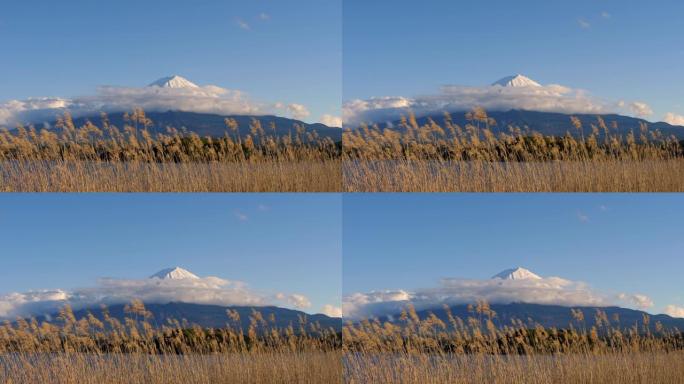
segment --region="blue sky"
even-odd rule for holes
[[[4,274],[0,280],[0,294],[42,289],[68,289],[93,287],[98,278],[143,279],[166,267],[180,266],[202,277],[210,276],[243,281],[256,291],[267,293],[283,292],[304,294],[313,304],[306,311],[319,312],[324,304],[339,306],[341,287],[341,196],[333,194],[5,194],[0,197],[0,233]]]
[[[374,96],[411,96],[435,93],[442,84],[477,86],[488,85],[504,76],[521,73],[543,84],[552,83],[589,91],[596,98],[609,101],[632,100],[646,102],[654,110],[648,120],[662,120],[667,111],[684,116],[683,92],[681,86],[684,81],[684,39],[681,31],[684,3],[677,1],[646,2],[609,0],[549,1],[485,1],[461,2],[446,0],[413,1],[409,0],[381,1],[345,0],[343,12],[343,51],[344,100],[365,99]]]
[[[213,84],[225,88],[241,90],[257,101],[296,103],[304,104],[312,112],[307,121],[319,121],[322,114],[339,115],[341,92],[341,2],[337,0],[249,0],[229,1],[211,0],[187,1],[167,0],[136,1],[126,0],[107,2],[80,0],[57,2],[47,0],[5,1],[0,6],[0,42],[6,55],[0,63],[0,101],[45,96],[69,97],[91,95],[99,85],[144,86],[161,77],[173,74],[181,75],[200,85]]]
[[[348,194],[343,197],[343,246],[344,250],[343,281],[344,294],[391,289],[409,290],[434,287],[441,278],[487,279],[504,269],[522,266],[544,277],[557,276],[574,281],[583,281],[598,291],[608,293],[628,292],[648,295],[655,305],[647,310],[660,313],[666,305],[684,306],[680,283],[684,260],[681,255],[684,244],[681,221],[684,216],[684,196],[676,194]]]

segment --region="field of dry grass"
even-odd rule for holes
[[[396,160],[374,161],[345,161],[342,166],[345,191],[351,192],[553,192],[684,192],[684,159],[668,159],[641,161],[620,160],[599,162],[583,161],[514,162],[464,162],[441,160]]]
[[[403,383],[408,384],[437,383],[493,383],[548,384],[563,383],[576,384],[593,383],[608,384],[637,383],[680,383],[684,373],[684,352],[665,353],[623,353],[597,356],[582,354],[571,355],[491,356],[479,356],[411,355],[406,354],[394,355],[381,354],[373,356],[345,354],[345,374],[346,382],[351,384],[364,383]]]
[[[666,137],[642,124],[640,131],[619,135],[616,123],[607,123],[599,115],[592,127],[583,127],[578,119],[571,119],[578,132],[560,137],[546,136],[516,127],[508,127],[508,131],[494,135],[493,128],[496,124],[481,108],[467,114],[468,123],[464,128],[453,124],[447,113],[442,124],[432,121],[422,126],[418,125],[413,115],[396,129],[380,129],[376,126],[345,131],[343,138],[343,175],[345,191],[354,192],[559,192],[675,192],[684,191],[684,152],[680,143],[673,137]]]
[[[328,192],[341,191],[342,175],[340,161],[340,145],[327,138],[322,138],[300,126],[294,126],[290,135],[277,137],[256,119],[252,119],[247,136],[238,134],[240,128],[235,120],[226,118],[226,133],[221,137],[203,137],[169,128],[166,133],[151,134],[147,129],[152,123],[140,109],[127,116],[125,127],[116,127],[109,124],[106,116],[102,115],[102,126],[89,123],[77,128],[68,114],[62,116],[52,130],[21,126],[13,130],[0,130],[0,191],[42,191],[77,192],[93,191],[130,192],[157,192],[162,191],[195,192]]]
[[[574,320],[565,329],[545,328],[515,319],[509,325],[495,326],[496,313],[483,301],[473,307],[472,316],[462,319],[448,313],[447,322],[433,315],[420,319],[412,307],[407,307],[398,322],[384,322],[369,320],[346,324],[343,331],[344,369],[346,382],[353,383],[583,383],[678,383],[684,373],[684,336],[680,331],[664,329],[659,323],[651,324],[647,315],[637,324],[620,326],[619,318],[610,318],[600,310],[593,314],[597,324],[585,330],[584,312],[573,309]]]
[[[341,163],[337,160],[306,162],[257,162],[253,163],[235,162],[152,163],[142,162],[42,161],[7,161],[0,164],[0,191],[7,192],[335,192],[342,189]]]
[[[104,319],[90,315],[77,319],[67,306],[53,322],[39,322],[34,319],[23,319],[0,326],[0,382],[9,384],[30,383],[122,383],[256,383],[333,383],[342,381],[341,337],[338,331],[323,328],[304,319],[286,328],[275,328],[275,319],[266,319],[256,310],[250,316],[248,329],[230,327],[230,322],[240,321],[238,313],[230,310],[226,313],[226,327],[217,329],[202,328],[171,320],[166,326],[154,327],[150,326],[151,315],[140,301],[134,301],[127,310],[129,314],[124,321],[111,317],[105,312]]]
[[[169,384],[240,383],[340,383],[342,379],[341,352],[314,352],[306,353],[294,352],[282,353],[236,354],[221,354],[205,355],[195,354],[173,355],[149,355],[133,354],[93,355],[74,353],[64,353],[0,357],[0,382],[8,384],[124,384],[134,383]]]

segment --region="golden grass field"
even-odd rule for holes
[[[151,123],[142,110],[138,109],[127,118],[126,126],[119,128],[108,124],[106,114],[102,118],[102,127],[89,123],[77,128],[68,113],[59,119],[53,130],[19,126],[14,130],[0,130],[0,191],[14,192],[45,191],[74,192],[160,192],[164,191],[195,192],[330,192],[341,190],[342,176],[340,162],[340,145],[327,138],[322,138],[300,126],[293,127],[293,133],[287,136],[276,137],[256,119],[251,120],[249,136],[238,135],[239,127],[235,119],[226,119],[226,134],[222,137],[200,137],[193,133],[182,133],[172,128],[166,133],[151,134],[147,129]]]
[[[7,384],[48,384],[52,383],[67,384],[128,384],[132,383],[171,384],[236,383],[342,383],[341,353],[337,352],[282,352],[278,353],[238,354],[217,354],[211,355],[189,354],[169,356],[134,354],[94,355],[67,353],[15,356],[4,362],[0,361],[0,365],[5,364],[5,368],[0,370],[0,380]]]
[[[403,121],[399,130],[364,126],[358,129],[345,131],[343,135],[343,174],[345,191],[354,192],[583,192],[684,192],[684,153],[681,145],[674,137],[665,137],[656,131],[650,131],[645,124],[636,132],[620,135],[616,123],[606,123],[599,115],[592,127],[583,127],[579,119],[570,118],[578,133],[590,128],[589,135],[545,136],[516,127],[508,127],[508,132],[495,135],[492,130],[496,123],[484,110],[477,108],[465,116],[470,122],[464,128],[453,124],[447,113],[442,124],[432,121],[422,126],[418,125],[414,115]]]
[[[412,307],[405,310],[398,324],[371,320],[345,324],[343,332],[345,382],[352,383],[596,383],[679,383],[684,372],[684,335],[679,331],[665,330],[658,323],[650,324],[647,316],[639,324],[619,326],[619,319],[610,319],[600,310],[595,313],[596,325],[587,329],[583,327],[585,314],[579,310],[573,310],[574,321],[564,329],[546,329],[540,326],[530,326],[521,321],[512,321],[510,325],[495,326],[496,313],[483,301],[473,308],[472,317],[461,319],[450,314],[447,323],[433,315],[420,319]]]
[[[9,384],[76,383],[164,383],[181,384],[194,383],[329,383],[342,382],[341,334],[332,329],[324,329],[301,318],[299,323],[282,330],[269,325],[273,319],[265,319],[256,310],[250,317],[248,330],[236,329],[229,326],[219,329],[208,329],[172,322],[160,328],[150,326],[149,316],[142,302],[132,302],[128,318],[123,322],[105,315],[103,320],[91,315],[77,320],[67,306],[54,323],[39,323],[34,319],[20,320],[0,326],[0,382]],[[228,311],[226,318],[234,320],[237,312]]]
[[[0,191],[9,192],[333,192],[340,191],[342,187],[341,161],[336,160],[297,162],[282,161],[276,162],[207,162],[173,163],[65,161],[52,162],[36,161],[8,162],[0,163]]]
[[[345,354],[345,377],[347,383],[410,383],[414,384],[431,383],[497,383],[546,384],[565,383],[574,384],[597,383],[613,384],[632,383],[680,383],[684,373],[684,353],[678,352],[666,353],[660,352],[652,353],[620,353],[598,356],[583,354],[570,355],[492,356],[479,355],[470,357],[437,355],[433,356],[424,354],[418,355],[400,354],[395,356],[385,354],[373,356]]]

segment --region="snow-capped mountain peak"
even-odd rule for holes
[[[190,279],[199,279],[199,277],[191,272],[179,267],[172,268],[167,268],[160,271],[149,277],[151,278],[155,278],[167,280]]]
[[[155,86],[165,88],[198,88],[199,86],[184,78],[180,76],[176,75],[171,75],[173,76],[163,77],[148,85],[151,86]]]
[[[530,279],[535,280],[542,279],[540,276],[526,269],[521,267],[507,269],[493,276],[492,279],[517,280],[521,280]]]
[[[493,86],[497,85],[505,87],[539,87],[542,85],[535,81],[521,74],[516,75],[508,76],[501,79],[497,81],[492,84]]]

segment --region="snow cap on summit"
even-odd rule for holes
[[[505,87],[541,87],[541,85],[535,81],[521,74],[516,75],[508,76],[501,79],[493,83],[492,86],[496,86],[497,85]]]
[[[536,280],[542,279],[540,276],[526,269],[521,267],[507,269],[493,276],[492,279],[517,280],[523,280],[527,279]]]
[[[154,86],[165,88],[199,88],[199,86],[184,78],[180,76],[176,75],[171,75],[173,76],[163,77],[148,85],[151,87]]]
[[[149,277],[151,278],[155,278],[167,280],[190,279],[199,279],[199,277],[191,272],[179,267],[173,268],[167,268],[160,271]]]

